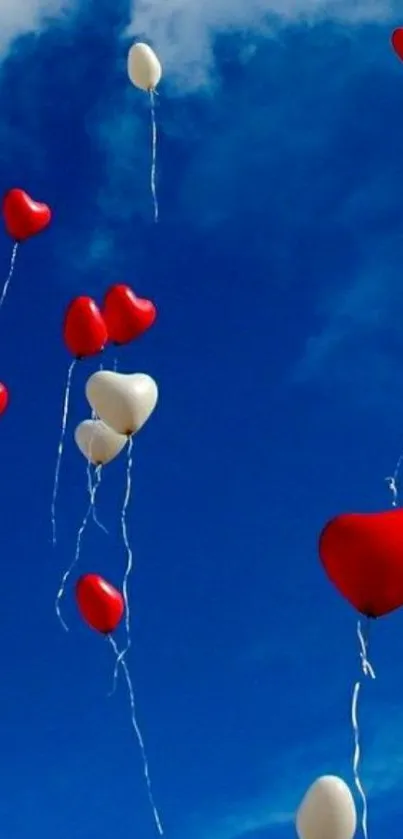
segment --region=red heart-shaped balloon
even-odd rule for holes
[[[403,61],[403,27],[399,27],[394,30],[391,37],[391,43],[394,50],[398,57]]]
[[[156,306],[149,300],[138,297],[128,285],[118,284],[109,288],[104,298],[102,309],[102,313],[108,329],[109,340],[116,344],[125,344],[139,337],[152,326],[156,317]]]
[[[6,229],[10,236],[16,241],[21,242],[32,236],[41,232],[48,226],[51,220],[51,210],[48,205],[34,201],[26,192],[20,189],[10,189],[3,198],[3,216]]]
[[[7,387],[2,383],[0,383],[0,415],[3,414],[8,406],[9,400],[9,395]]]
[[[77,581],[75,592],[78,607],[82,617],[92,628],[103,634],[109,634],[116,629],[124,614],[124,601],[121,593],[102,577],[95,574],[86,574]]]
[[[63,328],[64,341],[71,354],[78,359],[97,354],[103,350],[108,340],[108,334],[106,325],[98,306],[92,298],[85,296],[81,296],[74,299],[68,306],[65,316]]]
[[[319,554],[327,575],[342,595],[360,612],[369,617],[378,617],[388,614],[403,605],[403,509],[395,509],[384,512],[363,514],[347,514],[336,517],[327,524],[320,535],[319,544]]]

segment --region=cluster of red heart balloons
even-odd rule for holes
[[[156,306],[149,300],[137,297],[129,286],[122,284],[110,286],[105,295],[100,309],[91,297],[82,296],[73,300],[67,310],[64,323],[64,341],[71,354],[76,358],[82,358],[94,355],[102,351],[108,342],[118,345],[126,344],[139,337],[154,324],[156,316]],[[121,593],[108,582],[97,574],[88,574],[81,577],[76,584],[76,599],[79,610],[84,620],[94,629],[103,634],[109,634],[116,629],[124,614],[124,600]]]
[[[64,320],[63,333],[65,345],[74,358],[79,359],[99,354],[109,342],[117,346],[126,344],[139,337],[153,325],[157,314],[155,305],[149,300],[138,297],[127,284],[115,284],[107,290],[100,308],[90,296],[79,296],[68,305]],[[76,585],[76,600],[82,617],[94,629],[103,634],[109,634],[115,630],[124,615],[124,600],[121,593],[112,585],[97,574],[86,574],[80,578]],[[23,189],[15,188],[8,191],[3,199],[2,210],[5,229],[17,246],[45,230],[51,222],[52,212],[47,204],[35,201]],[[6,386],[0,383],[0,416],[8,406],[9,396]]]
[[[64,321],[63,332],[65,345],[74,358],[80,359],[98,354],[103,351],[108,342],[117,346],[126,344],[138,338],[152,326],[157,314],[155,305],[149,300],[137,297],[134,292],[127,284],[115,284],[108,289],[100,309],[93,298],[86,296],[76,297],[68,306]]]
[[[150,300],[139,298],[128,285],[116,284],[107,290],[100,309],[91,297],[81,296],[74,299],[67,308],[63,330],[65,344],[72,355],[79,359],[97,354],[103,350],[108,342],[118,345],[126,344],[138,338],[153,325],[156,317],[156,307]],[[76,586],[76,599],[79,610],[84,620],[94,629],[103,634],[109,634],[116,629],[124,614],[124,600],[121,593],[108,582],[97,574],[87,574],[80,578]]]

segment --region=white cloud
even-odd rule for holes
[[[208,79],[214,63],[213,40],[218,33],[239,29],[269,34],[274,27],[275,19],[279,22],[305,21],[313,24],[324,18],[349,23],[383,21],[393,17],[395,6],[394,0],[163,0],[133,0],[132,18],[128,33],[136,38],[140,37],[150,41],[158,52],[168,73],[189,87],[197,87]]]
[[[1,0],[0,7],[0,57],[5,57],[14,39],[21,35],[36,31],[57,15],[65,13],[73,4],[73,0]]]

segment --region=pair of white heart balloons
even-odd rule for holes
[[[350,790],[346,783],[339,777],[329,775],[320,777],[311,785],[303,799],[297,813],[296,826],[299,839],[353,839],[357,826],[357,820],[355,804]]]
[[[88,402],[99,419],[82,421],[75,430],[75,441],[82,454],[93,464],[97,466],[106,464],[115,458],[124,448],[129,437],[140,430],[155,409],[158,399],[158,386],[152,377],[144,373],[126,374],[103,370],[95,373],[88,379],[85,390]]]

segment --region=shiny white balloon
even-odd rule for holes
[[[108,463],[120,454],[127,442],[127,437],[123,435],[118,434],[101,420],[95,420],[89,419],[80,423],[76,428],[74,436],[76,444],[83,455],[95,466],[104,465]]]
[[[353,839],[357,826],[357,818],[355,804],[350,790],[346,783],[339,777],[329,775],[318,778],[307,791],[299,807],[296,818],[296,828],[299,839]]]
[[[133,85],[145,91],[154,91],[156,88],[162,76],[162,70],[160,62],[158,58],[150,46],[144,43],[138,42],[133,44],[128,53],[127,68],[129,78]]]
[[[130,435],[140,430],[155,409],[158,399],[158,386],[152,377],[144,373],[128,374],[122,374],[112,371],[101,370],[95,373],[88,380],[86,386],[86,396],[91,407],[95,411],[99,418],[118,434]]]

